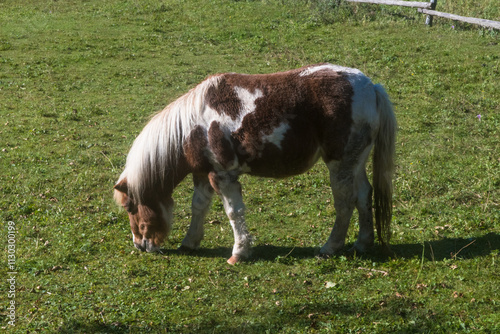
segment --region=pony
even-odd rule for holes
[[[355,207],[359,214],[359,234],[351,250],[362,253],[369,251],[374,245],[373,210],[379,242],[388,249],[391,232],[392,202],[396,125],[396,120],[389,97],[382,85],[374,83],[359,70],[325,63],[277,73],[256,75],[229,73],[210,76],[154,116],[134,141],[127,157],[125,167],[114,188],[114,199],[128,212],[134,245],[141,251],[157,252],[172,228],[173,206],[172,194],[176,186],[191,173],[194,185],[191,223],[179,249],[185,251],[198,249],[204,235],[203,223],[215,192],[220,196],[234,234],[234,245],[228,263],[233,264],[250,256],[252,239],[245,222],[245,208],[239,176],[245,173],[254,176],[281,178],[303,173],[309,169],[321,158],[328,168],[336,213],[336,218],[330,236],[320,250],[321,255],[328,256],[342,252],[351,216]],[[373,148],[373,188],[367,178],[366,163]]]

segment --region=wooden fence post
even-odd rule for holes
[[[432,25],[433,20],[433,16],[431,15],[427,15],[425,24],[431,27]],[[430,9],[433,10],[435,9],[437,4],[437,0],[430,0]]]

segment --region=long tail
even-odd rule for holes
[[[374,86],[376,94],[377,111],[380,118],[380,126],[375,142],[373,157],[373,176],[374,198],[375,216],[376,228],[379,240],[386,250],[390,252],[389,244],[391,235],[392,205],[392,199],[393,187],[392,182],[394,170],[395,141],[397,125],[396,120],[390,99],[382,85],[378,84]]]

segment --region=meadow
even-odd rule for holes
[[[351,4],[328,0],[198,1],[161,0],[55,1],[4,0],[0,2],[0,242],[3,249],[0,264],[0,327],[10,333],[454,333],[496,333],[500,331],[500,209],[500,33],[435,17],[432,29],[424,25],[425,18],[413,9]],[[176,251],[189,226],[192,183],[188,177],[175,191],[174,229],[161,254],[141,253],[133,247],[128,217],[112,200],[112,188],[123,168],[129,147],[150,116],[211,74],[223,72],[270,73],[326,61],[359,69],[386,88],[395,106],[398,129],[393,217],[392,258],[384,256],[378,250],[362,256],[316,257],[331,231],[335,215],[326,167],[321,162],[304,175],[286,179],[242,178],[248,225],[255,238],[253,258],[231,267],[227,262],[234,238],[220,200],[215,198],[205,226],[206,232],[201,249],[187,256]],[[446,2],[438,3],[438,10],[499,21],[500,14],[494,0]],[[357,213],[352,219],[347,242],[352,245],[357,235]]]

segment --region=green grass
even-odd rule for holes
[[[8,326],[9,287],[4,279],[0,287],[0,324],[10,332],[113,333],[171,332],[188,333],[269,333],[386,332],[413,333],[498,332],[500,320],[498,279],[500,238],[499,212],[500,46],[497,32],[436,20],[433,28],[424,26],[424,17],[409,9],[353,5],[336,7],[326,1],[23,1],[0,2],[0,212],[2,219],[0,277],[7,277],[8,221],[16,224],[16,325]],[[387,89],[395,105],[399,125],[392,242],[397,258],[388,259],[376,254],[362,257],[321,259],[314,257],[330,232],[335,215],[326,169],[321,163],[305,175],[279,180],[242,177],[248,224],[256,239],[253,258],[232,268],[224,262],[230,255],[233,238],[219,199],[215,201],[207,220],[223,222],[208,224],[201,250],[187,257],[176,252],[189,224],[192,185],[188,178],[176,191],[175,227],[162,255],[141,253],[133,248],[127,216],[112,202],[112,187],[122,170],[129,147],[151,115],[212,73],[229,71],[253,73],[267,73],[325,61],[358,68]],[[469,12],[455,14],[499,19],[492,1],[482,0]],[[347,239],[351,245],[358,234],[355,217]]]

